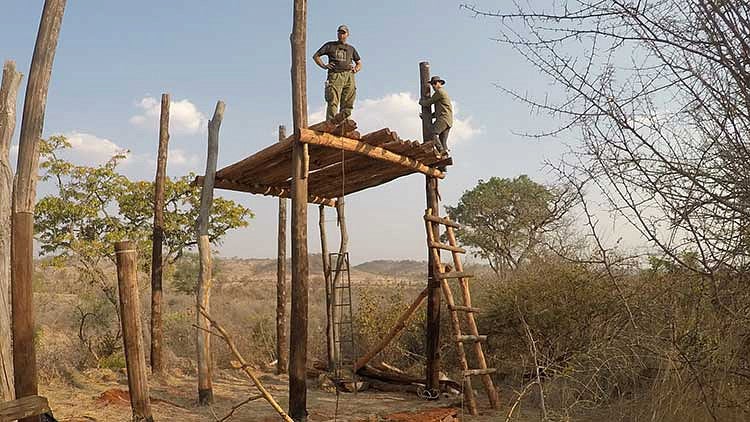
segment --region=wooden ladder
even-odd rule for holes
[[[458,246],[454,230],[460,228],[458,224],[448,219],[433,215],[431,209],[427,209],[424,217],[427,236],[428,247],[435,263],[434,274],[439,280],[450,313],[458,355],[463,371],[463,377],[464,395],[468,410],[473,415],[477,414],[477,406],[472,387],[471,377],[479,375],[489,398],[490,404],[493,409],[499,409],[498,397],[491,376],[497,370],[493,368],[488,368],[481,343],[486,342],[487,336],[479,334],[474,315],[481,310],[472,306],[470,290],[468,281],[473,275],[464,273],[460,255],[467,252]],[[456,279],[461,290],[463,302],[460,306],[455,303],[452,290],[449,283],[450,279]],[[453,271],[445,271],[450,269],[440,263],[440,250],[450,251],[453,259]],[[463,344],[471,344],[474,352],[478,368],[470,369]],[[440,225],[445,226],[448,244],[440,243]],[[469,332],[465,335],[461,327],[461,319],[459,315],[463,315]]]

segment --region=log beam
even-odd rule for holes
[[[320,145],[364,155],[376,159],[390,162],[419,172],[432,177],[445,178],[444,172],[428,166],[412,158],[397,154],[383,148],[367,144],[356,140],[334,135],[323,132],[318,132],[307,129],[300,129],[300,142],[311,144]]]

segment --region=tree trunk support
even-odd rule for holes
[[[210,291],[212,280],[212,269],[210,243],[208,234],[209,218],[212,206],[214,185],[218,154],[219,132],[225,109],[224,101],[218,101],[213,116],[208,125],[208,148],[206,168],[201,195],[201,201],[197,227],[200,262],[200,268],[197,293],[197,308],[210,312]],[[197,324],[200,329],[197,332],[198,382],[198,396],[200,405],[210,405],[213,401],[212,376],[212,362],[210,344],[209,322],[200,312],[196,312]]]
[[[287,210],[287,199],[280,197],[279,202],[278,227],[277,270],[277,292],[276,315],[276,326],[277,342],[276,346],[277,364],[276,373],[279,374],[287,373],[289,353],[288,349],[286,315],[287,292],[286,273],[286,240]],[[280,143],[286,139],[286,128],[282,124],[279,128],[278,138]]]
[[[291,71],[293,120],[295,135],[292,152],[292,215],[291,219],[292,241],[292,287],[290,333],[289,402],[289,414],[296,421],[303,422],[307,420],[307,388],[306,384],[308,303],[308,279],[309,271],[307,233],[307,211],[309,158],[307,145],[299,142],[300,129],[307,127],[306,60],[307,0],[294,0],[293,27],[291,36],[292,64]]]
[[[164,214],[166,168],[169,136],[169,121],[170,95],[165,93],[161,98],[161,106],[159,139],[154,199],[154,216],[152,240],[151,283],[152,290],[151,303],[151,351],[150,356],[152,373],[162,375],[164,370],[162,346],[163,342],[162,317],[162,303],[163,293],[162,289],[163,269]]]
[[[439,352],[440,338],[440,309],[441,305],[440,282],[436,277],[434,271],[436,264],[433,254],[428,252],[428,293],[426,339],[426,352],[427,356],[426,373],[426,380],[427,388],[431,390],[439,390],[440,356]],[[432,215],[439,216],[439,204],[438,181],[436,177],[426,176],[426,190],[427,208],[432,210]],[[430,93],[430,88],[428,83],[430,76],[429,62],[421,62],[419,66],[420,72],[420,93],[422,98],[428,97]],[[431,118],[432,113],[430,107],[422,107],[422,132],[424,141],[428,141],[432,137]],[[439,238],[439,233],[435,233],[435,238]]]
[[[34,340],[35,329],[34,322],[32,285],[33,267],[33,243],[34,213],[38,175],[39,148],[38,144],[42,135],[49,83],[66,2],[65,0],[46,0],[44,5],[31,64],[25,100],[20,134],[17,170],[14,186],[12,221],[11,269],[13,356],[15,374],[14,385],[17,399],[38,394],[36,359]],[[20,422],[36,422],[40,420],[37,415],[24,419]]]
[[[9,157],[10,146],[16,124],[16,108],[18,91],[23,75],[17,71],[13,61],[8,61],[4,64],[2,80],[0,87],[0,399],[6,401],[14,400],[11,319],[11,300],[10,296],[11,282],[11,213],[13,174],[10,166]]]

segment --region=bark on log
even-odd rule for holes
[[[218,153],[219,132],[225,109],[224,101],[218,101],[213,116],[208,125],[208,147],[206,168],[201,195],[201,202],[197,226],[200,261],[200,269],[197,294],[197,308],[210,312],[210,291],[212,279],[211,270],[212,269],[210,243],[208,235],[209,218],[211,211]],[[212,363],[210,343],[210,335],[204,330],[208,328],[208,321],[200,313],[196,311],[197,325],[203,329],[197,331],[198,385],[198,397],[200,405],[210,405],[213,401],[212,376]]]
[[[121,320],[129,390],[134,422],[153,422],[150,403],[148,382],[140,316],[139,292],[137,282],[137,274],[136,251],[134,243],[129,241],[122,241],[115,244]]]
[[[154,199],[154,215],[152,239],[151,284],[152,291],[151,302],[151,344],[150,357],[153,374],[163,374],[164,368],[162,346],[163,342],[162,319],[162,302],[163,294],[162,289],[163,267],[164,215],[166,169],[169,137],[169,120],[170,98],[169,94],[162,94],[161,101],[160,126]]]
[[[414,159],[394,153],[386,149],[379,147],[370,145],[359,141],[323,132],[317,132],[303,128],[300,133],[300,141],[307,143],[325,146],[356,153],[377,159],[390,162],[422,173],[434,177],[441,178],[445,177],[443,172],[439,170],[425,165]]]
[[[332,370],[335,366],[334,355],[335,342],[334,341],[334,321],[333,317],[334,309],[334,292],[332,285],[328,251],[325,218],[325,208],[322,204],[319,208],[319,228],[321,243],[321,251],[325,285],[326,303],[326,347],[328,367]]]
[[[427,388],[432,389],[437,389],[439,384],[440,358],[439,350],[440,342],[440,282],[435,276],[434,270],[439,263],[439,251],[437,251],[437,260],[432,253],[428,253],[428,294],[426,340],[426,351],[427,357],[426,374]],[[426,176],[426,185],[427,208],[432,210],[432,215],[439,216],[438,178]],[[423,62],[419,64],[420,72],[420,91],[422,99],[429,96],[430,90],[428,82],[430,76],[429,63]],[[422,107],[423,122],[422,127],[423,140],[427,141],[431,136],[431,123],[428,116],[432,116],[430,107]],[[434,238],[439,240],[439,233],[434,233]]]
[[[14,399],[13,376],[13,368],[11,322],[11,210],[13,175],[10,164],[9,150],[16,124],[16,108],[18,91],[23,75],[17,71],[13,61],[6,61],[3,68],[2,84],[0,84],[0,399],[7,401]]]
[[[288,368],[288,348],[287,335],[286,312],[287,294],[286,271],[286,235],[287,213],[287,199],[280,196],[279,201],[278,230],[277,265],[277,293],[276,316],[276,326],[277,342],[276,346],[277,362],[276,374],[281,374],[286,373]],[[279,127],[279,142],[283,142],[286,137],[286,130],[283,125]]]
[[[307,421],[307,394],[306,377],[308,322],[308,275],[307,220],[308,178],[309,160],[307,145],[298,141],[300,131],[307,126],[306,51],[307,0],[294,0],[293,25],[291,37],[292,63],[291,69],[292,91],[292,107],[295,136],[292,153],[292,298],[290,332],[289,404],[289,414],[295,421]]]
[[[14,367],[15,374],[14,385],[17,399],[38,393],[37,379],[36,356],[34,342],[34,323],[32,286],[33,264],[33,214],[35,205],[39,155],[38,144],[42,134],[49,83],[66,2],[65,0],[46,0],[42,14],[31,64],[25,99],[20,133],[17,172],[15,176],[12,217],[11,275],[13,324],[12,322]],[[35,415],[20,422],[37,422],[40,418]]]

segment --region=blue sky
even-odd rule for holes
[[[43,136],[63,133],[74,139],[76,162],[95,164],[120,147],[132,151],[122,170],[133,179],[153,179],[157,141],[155,102],[163,91],[171,94],[173,103],[168,175],[202,173],[205,165],[205,123],[219,98],[228,104],[220,139],[219,166],[227,165],[276,141],[276,128],[280,123],[291,127],[289,34],[291,30],[292,1],[132,1],[126,2],[79,0],[68,1],[51,81]],[[556,159],[566,148],[559,139],[533,140],[512,134],[516,131],[532,131],[551,123],[495,89],[495,83],[532,93],[542,93],[549,89],[533,69],[510,49],[490,40],[497,35],[497,21],[473,17],[459,7],[460,1],[439,0],[350,2],[320,0],[309,3],[308,30],[308,57],[324,42],[335,38],[336,27],[345,22],[351,29],[350,41],[361,54],[364,68],[357,76],[358,94],[355,116],[363,130],[390,127],[409,139],[418,138],[418,62],[428,60],[434,73],[447,80],[446,87],[456,105],[461,127],[454,130],[451,147],[455,163],[440,186],[444,204],[453,204],[480,179],[528,174],[539,182],[554,182],[542,168],[544,159]],[[424,209],[424,177],[415,175],[348,197],[347,206],[352,262],[374,259],[424,259],[426,252],[421,216]],[[257,214],[250,227],[230,234],[218,251],[224,256],[267,257],[275,256],[277,199],[217,190],[216,194],[242,202]],[[0,60],[14,59],[20,71],[27,75],[43,0],[4,0],[0,24]],[[311,124],[323,109],[322,88],[325,74],[308,58],[308,93]],[[316,207],[310,207],[309,247],[313,253],[319,250]],[[473,1],[479,7],[498,9],[504,1]],[[25,84],[25,78],[19,96],[19,118]],[[336,232],[331,222],[328,237]]]

